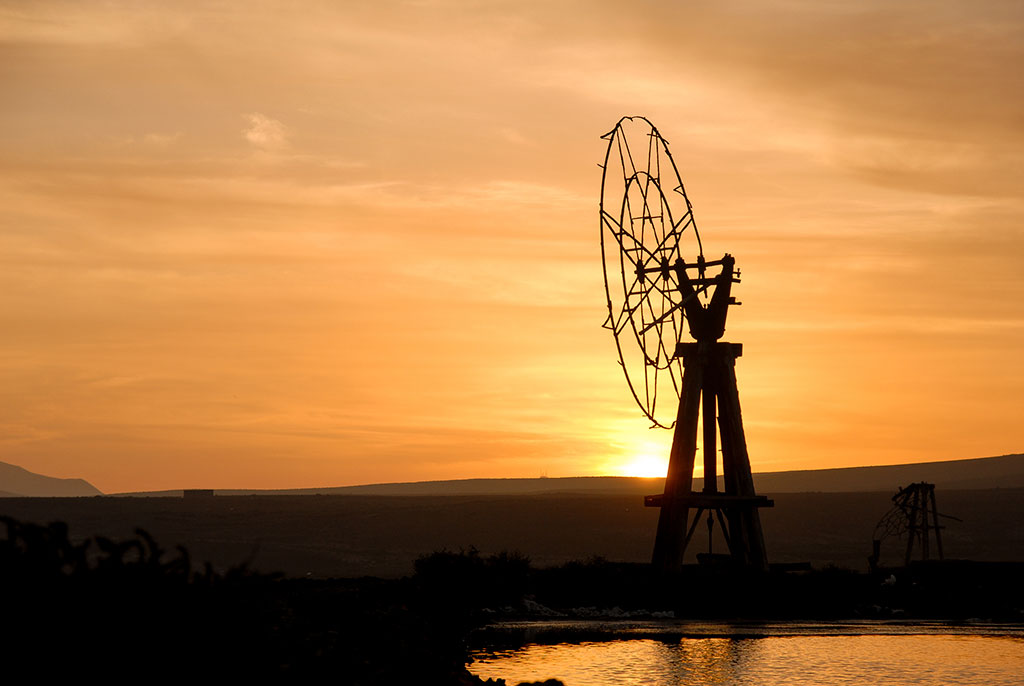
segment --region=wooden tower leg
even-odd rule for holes
[[[709,367],[705,372],[703,379],[702,407],[703,435],[702,449],[703,453],[703,492],[713,494],[718,492],[717,481],[717,438],[716,411],[717,379],[713,369]]]
[[[905,566],[909,567],[912,556],[914,538],[917,533],[918,501],[919,493],[919,489],[914,489],[910,499],[911,500],[908,527],[908,537],[905,558]]]
[[[943,551],[941,537],[941,533],[938,518],[938,514],[935,497],[934,486],[930,489],[930,496],[933,524],[933,528],[935,532],[936,546],[938,558],[941,560],[943,559]]]
[[[723,469],[727,494],[751,497],[756,496],[743,428],[735,370],[736,349],[727,344],[721,344],[715,367],[717,383]],[[767,555],[758,510],[755,506],[727,508],[727,517],[730,523],[730,541],[733,557],[752,568],[764,571],[768,569]]]
[[[684,370],[680,403],[674,433],[652,560],[654,567],[663,572],[673,572],[681,570],[687,541],[687,522],[688,508],[684,500],[692,491],[692,477],[695,460],[696,441],[699,407],[702,392],[705,362],[702,356],[684,357]]]
[[[929,520],[928,516],[929,502],[929,491],[927,487],[923,486],[920,493],[920,520],[921,542],[922,560],[928,560],[930,551],[929,548]]]

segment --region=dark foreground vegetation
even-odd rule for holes
[[[33,525],[2,517],[7,537],[0,541],[0,584],[3,588],[0,650],[7,665],[20,665],[50,682],[92,674],[107,682],[159,682],[196,677],[205,683],[212,679],[310,682],[324,678],[340,684],[479,684],[467,671],[463,637],[467,629],[466,616],[446,609],[416,578],[391,581],[373,579],[317,581],[293,580],[236,568],[221,575],[207,566],[197,572],[184,548],[167,555],[143,530],[132,540],[91,539],[83,543],[71,543],[65,524]]]
[[[608,562],[599,558],[536,570],[524,556],[508,552],[485,556],[476,551],[438,552],[417,559],[413,576],[400,579],[291,579],[237,567],[224,572],[194,564],[184,547],[165,552],[144,530],[120,542],[100,537],[74,542],[65,524],[35,525],[0,517],[7,534],[0,542],[0,582],[3,586],[0,650],[8,664],[30,665],[49,681],[91,673],[109,681],[167,680],[179,678],[305,681],[325,679],[344,684],[480,684],[467,670],[466,638],[472,630],[497,620],[564,617],[586,618],[801,619],[894,618],[1022,620],[1024,592],[1018,582],[1024,565],[952,562],[865,574],[838,569],[754,575],[726,567],[694,567],[673,578],[656,577],[647,565]]]

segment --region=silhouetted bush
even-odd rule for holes
[[[106,682],[184,679],[274,680],[321,680],[358,685],[403,684],[479,684],[465,669],[467,658],[460,624],[414,609],[425,606],[411,582],[368,579],[343,581],[287,580],[238,567],[219,574],[207,565],[197,571],[184,548],[168,556],[144,530],[125,542],[101,538],[73,544],[63,523],[42,526],[0,517],[7,535],[0,543],[0,618],[0,652],[9,668],[13,663],[48,681],[94,674]]]
[[[414,562],[415,580],[423,598],[435,606],[435,611],[462,616],[475,609],[514,606],[520,604],[529,584],[531,571],[530,559],[517,552],[505,551],[483,558],[475,547],[460,552],[440,551],[419,558]]]
[[[152,670],[156,664],[164,674],[183,674],[220,666],[232,673],[249,673],[278,667],[279,654],[273,650],[275,625],[265,620],[274,614],[272,587],[275,577],[253,574],[240,568],[219,576],[208,568],[194,573],[187,553],[179,548],[177,555],[165,561],[165,554],[148,534],[137,530],[137,538],[119,543],[103,538],[73,544],[63,523],[38,526],[0,517],[6,528],[6,538],[0,542],[0,584],[6,589],[0,609],[4,618],[0,634],[5,652],[46,666],[46,674],[65,669],[73,671],[85,664],[105,664],[119,672]]]

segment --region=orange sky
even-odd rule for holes
[[[1018,2],[776,0],[705,3],[479,1],[158,3],[160,2],[0,2],[0,403],[0,459],[49,475],[84,477],[105,491],[192,487],[293,487],[444,478],[622,473],[636,458],[667,456],[668,432],[651,430],[629,395],[604,318],[597,206],[604,133],[624,114],[645,114],[661,128],[681,169],[709,257],[730,251],[744,272],[726,338],[745,343],[737,369],[752,464],[757,471],[978,457],[1024,450],[1024,197],[1024,5]]]

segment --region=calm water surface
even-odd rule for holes
[[[956,626],[937,624],[903,624],[881,625],[868,623],[727,625],[667,623],[552,623],[502,624],[508,632],[524,636],[529,643],[516,649],[476,649],[470,670],[482,678],[504,678],[509,685],[556,677],[571,686],[649,685],[653,686],[724,685],[822,685],[857,684],[943,686],[953,684],[988,685],[1024,685],[1024,629],[1020,626]],[[552,643],[553,637],[575,634],[602,639]]]

